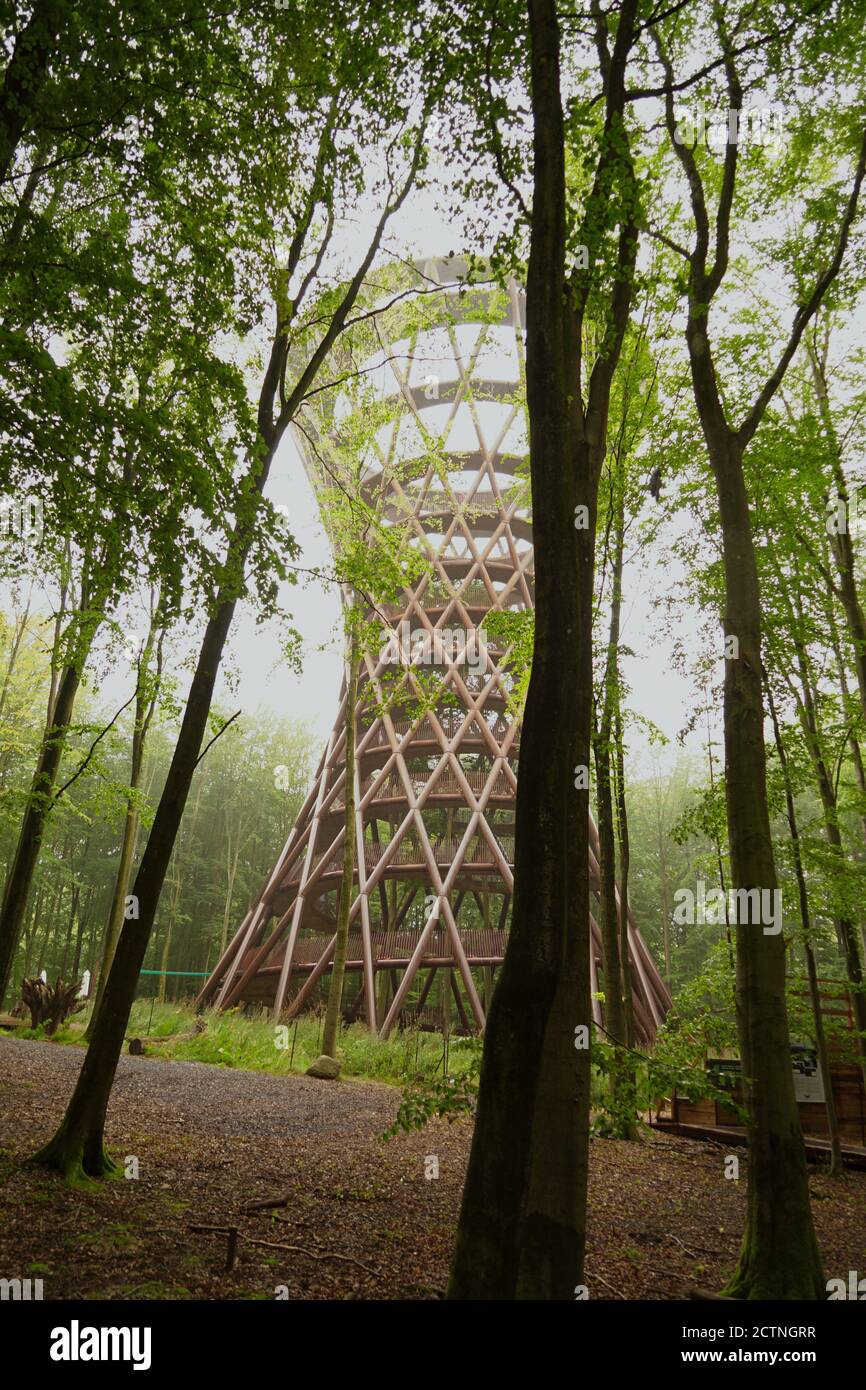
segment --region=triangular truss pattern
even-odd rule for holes
[[[482,630],[490,612],[527,610],[533,603],[533,550],[523,465],[526,453],[521,392],[524,302],[516,283],[506,296],[474,286],[469,294],[454,291],[466,267],[454,259],[419,266],[425,285],[440,284],[430,324],[384,354],[400,410],[376,440],[363,477],[385,523],[407,527],[429,566],[419,581],[406,586],[404,601],[384,614],[393,627],[377,658],[364,657],[355,720],[356,859],[347,970],[360,979],[354,992],[347,983],[344,1012],[387,1035],[396,1023],[482,1029],[496,968],[503,960],[513,882],[513,838],[520,728],[509,707],[508,647]],[[340,707],[311,789],[273,871],[199,997],[224,1009],[246,1000],[268,1003],[277,1018],[291,1018],[311,1002],[331,967],[342,866],[345,808],[346,682]],[[629,941],[637,1040],[650,1042],[672,1001],[629,911]],[[590,964],[594,1017],[601,1024],[601,937],[592,918]],[[425,707],[419,671],[433,661],[441,678],[433,708]],[[300,443],[312,479],[319,483],[320,456],[305,434]],[[597,893],[599,844],[591,823],[591,872]],[[437,980],[438,1013],[424,1008]],[[444,366],[441,376],[424,371],[431,361]]]

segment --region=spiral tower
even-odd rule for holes
[[[224,1009],[244,1001],[268,1004],[277,1018],[292,1018],[325,992],[336,943],[336,920],[343,873],[346,774],[354,777],[356,848],[343,1009],[347,1021],[362,1019],[385,1038],[396,1023],[464,1032],[482,1028],[507,941],[513,883],[515,803],[521,737],[507,629],[490,615],[525,612],[533,606],[533,552],[523,380],[525,296],[513,280],[506,290],[472,280],[462,257],[418,263],[412,276],[410,315],[401,293],[375,316],[376,349],[362,363],[366,389],[385,410],[382,424],[368,435],[358,462],[360,486],[385,527],[394,525],[422,559],[422,573],[408,580],[397,602],[375,609],[383,624],[381,650],[364,654],[359,679],[353,767],[346,769],[347,682],[310,791],[274,868],[199,997]],[[637,1041],[651,1042],[671,999],[629,911],[629,944]],[[358,405],[335,385],[295,435],[316,491],[328,484],[327,444]],[[589,965],[596,1022],[602,1023],[601,937],[593,918]],[[435,671],[435,696],[418,699],[420,671]],[[598,835],[591,823],[591,872],[598,891]]]

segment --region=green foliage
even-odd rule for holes
[[[605,1040],[595,1037],[592,1052],[593,1065],[592,1134],[602,1138],[626,1138],[636,1126],[640,1130],[649,1130],[644,1115],[675,1094],[681,1098],[693,1101],[706,1098],[722,1102],[745,1118],[745,1112],[734,1106],[729,1092],[715,1082],[713,1075],[705,1066],[703,1054],[692,1048],[690,1039],[668,1037],[657,1044],[650,1053],[633,1052],[629,1054],[627,1067],[623,1067],[622,1053]],[[617,1085],[609,1084],[615,1075]]]
[[[665,1025],[651,1054],[634,1051],[628,1055],[628,1070],[622,1072],[622,1053],[594,1031],[592,1046],[593,1078],[592,1103],[592,1132],[598,1137],[620,1137],[635,1124],[647,1128],[643,1116],[675,1091],[685,1099],[713,1098],[731,1106],[730,1093],[716,1083],[704,1064],[706,1041],[679,1024]],[[385,1136],[421,1129],[434,1117],[452,1122],[475,1111],[482,1050],[481,1039],[465,1039],[462,1054],[469,1059],[464,1069],[453,1068],[447,1076],[427,1075],[406,1085],[394,1124]],[[619,1080],[615,1088],[608,1084],[615,1069]]]
[[[147,1038],[170,1039],[176,1035],[193,1032],[198,1018],[205,1024],[204,1030],[179,1041],[161,1043],[152,1049],[153,1062],[163,1059],[201,1062],[230,1069],[263,1071],[275,1074],[303,1074],[320,1052],[322,1020],[318,1014],[307,1014],[288,1024],[287,1041],[265,1011],[231,1009],[223,1013],[209,1010],[197,1016],[187,1004],[159,1004],[141,998],[133,1005],[127,1034],[141,1038],[147,1050]],[[394,1033],[385,1043],[361,1024],[352,1024],[339,1033],[338,1052],[343,1077],[369,1080],[421,1089],[451,1084],[441,1077],[444,1056],[442,1039],[438,1035],[409,1028]],[[449,1074],[462,1094],[465,1079],[477,1074],[476,1040],[451,1039],[449,1050]],[[56,1041],[75,1042],[81,1039],[81,1027],[57,1035]]]
[[[481,1040],[474,1038],[452,1040],[449,1062],[457,1062],[446,1075],[428,1074],[412,1081],[403,1091],[400,1105],[394,1123],[385,1133],[384,1138],[390,1138],[399,1133],[422,1129],[433,1117],[445,1119],[450,1123],[463,1116],[473,1113],[477,1094],[482,1052]]]
[[[484,620],[484,625],[488,638],[496,639],[509,650],[508,658],[501,663],[511,679],[508,695],[508,706],[512,717],[519,717],[523,709],[531,673],[535,628],[533,611],[529,610],[499,610],[490,612]]]
[[[218,955],[225,937],[236,928],[248,900],[272,868],[274,846],[283,843],[307,790],[316,743],[307,725],[266,715],[242,717],[225,729],[201,763],[194,782],[191,807],[170,870],[170,881],[146,968],[160,968],[165,924],[177,889],[176,918],[185,928],[173,934],[168,969],[202,969]],[[127,806],[133,708],[126,709],[109,730],[114,711],[106,711],[95,689],[85,682],[60,772],[61,785],[74,778],[50,817],[32,896],[32,905],[13,973],[16,980],[46,968],[51,978],[96,967],[117,871],[117,852]],[[0,704],[0,858],[10,859],[42,730],[49,675],[42,637],[45,625],[38,615],[28,615],[13,662],[10,658],[21,619],[4,619],[0,634],[0,670],[6,698]],[[171,695],[177,659],[167,644],[162,699],[149,734],[142,787],[135,798],[145,830],[164,779],[179,711]],[[103,647],[97,642],[96,657],[112,659],[109,634]],[[225,711],[214,710],[214,733],[226,723]]]
[[[714,785],[701,788],[668,832],[675,844],[682,845],[691,839],[700,838],[716,843],[722,842],[726,836],[726,810],[724,780],[716,780]]]
[[[732,949],[726,941],[717,941],[708,951],[703,967],[693,980],[678,991],[675,1005],[659,1032],[653,1054],[660,1064],[673,1067],[702,1065],[705,1055],[721,1055],[725,1050],[737,1048],[734,999],[734,982]]]

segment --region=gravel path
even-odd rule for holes
[[[278,1286],[291,1298],[432,1298],[444,1291],[468,1147],[469,1123],[436,1123],[423,1133],[382,1140],[400,1102],[397,1089],[370,1081],[321,1082],[294,1074],[279,1076],[155,1058],[122,1056],[107,1116],[106,1140],[117,1161],[137,1160],[137,1180],[102,1184],[91,1191],[72,1190],[55,1174],[20,1163],[54,1132],[71,1094],[85,1052],[78,1047],[0,1037],[0,1271],[25,1272],[38,1263],[47,1297],[272,1299]],[[241,1229],[240,1259],[231,1274],[224,1271],[226,1236],[189,1229],[196,1225],[231,1225]],[[440,1180],[425,1179],[425,1156],[432,1151],[440,1158]],[[273,1211],[247,1212],[249,1203],[283,1197],[286,1203]]]
[[[355,1081],[332,1085],[293,1074],[288,1077],[216,1067],[204,1063],[164,1060],[123,1054],[120,1059],[109,1109],[109,1129],[120,1112],[129,1119],[145,1111],[151,1116],[160,1111],[163,1123],[185,1126],[190,1121],[198,1134],[228,1137],[277,1137],[288,1139],[315,1134],[354,1136],[360,1127],[379,1134],[392,1120],[397,1104],[397,1092],[391,1086]],[[70,1093],[85,1055],[82,1048],[0,1037],[0,1088],[5,1077],[20,1083],[31,1079],[40,1086],[49,1074]],[[0,1089],[0,1113],[4,1094]]]
[[[396,1089],[363,1081],[317,1082],[295,1074],[276,1076],[184,1062],[122,1056],[109,1111],[106,1141],[117,1160],[136,1159],[136,1181],[107,1182],[86,1191],[69,1188],[58,1175],[21,1163],[57,1128],[84,1054],[77,1047],[0,1037],[0,1276],[44,1278],[44,1298],[425,1299],[441,1297],[446,1285],[471,1134],[471,1121],[433,1122],[423,1131],[382,1142],[400,1099]],[[596,1139],[591,1146],[586,1284],[592,1298],[682,1299],[693,1284],[719,1289],[735,1261],[744,1219],[746,1159],[739,1182],[726,1180],[723,1147],[654,1134],[641,1144]],[[834,1183],[813,1171],[810,1181],[815,1222],[828,1278],[866,1268],[866,1172],[851,1173]],[[234,1226],[240,1231],[239,1260],[231,1272],[225,1272],[226,1235],[195,1226]],[[249,1204],[278,1198],[280,1207],[250,1212]]]

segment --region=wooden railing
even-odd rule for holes
[[[419,842],[414,839],[405,838],[389,857],[389,868],[408,867],[423,869],[429,866],[427,858]],[[463,863],[472,866],[491,867],[497,863],[491,847],[486,840],[476,835],[465,852]],[[437,867],[449,868],[456,857],[461,841],[459,837],[431,839],[431,847]],[[387,844],[367,843],[364,847],[364,863],[368,870],[374,869],[388,848]],[[322,872],[324,876],[343,873],[342,851],[329,856]],[[513,866],[514,848],[514,836],[498,836],[497,841],[508,864]],[[288,882],[299,881],[301,867],[300,863],[290,872]],[[320,869],[321,861],[321,858],[314,860],[313,868]]]

